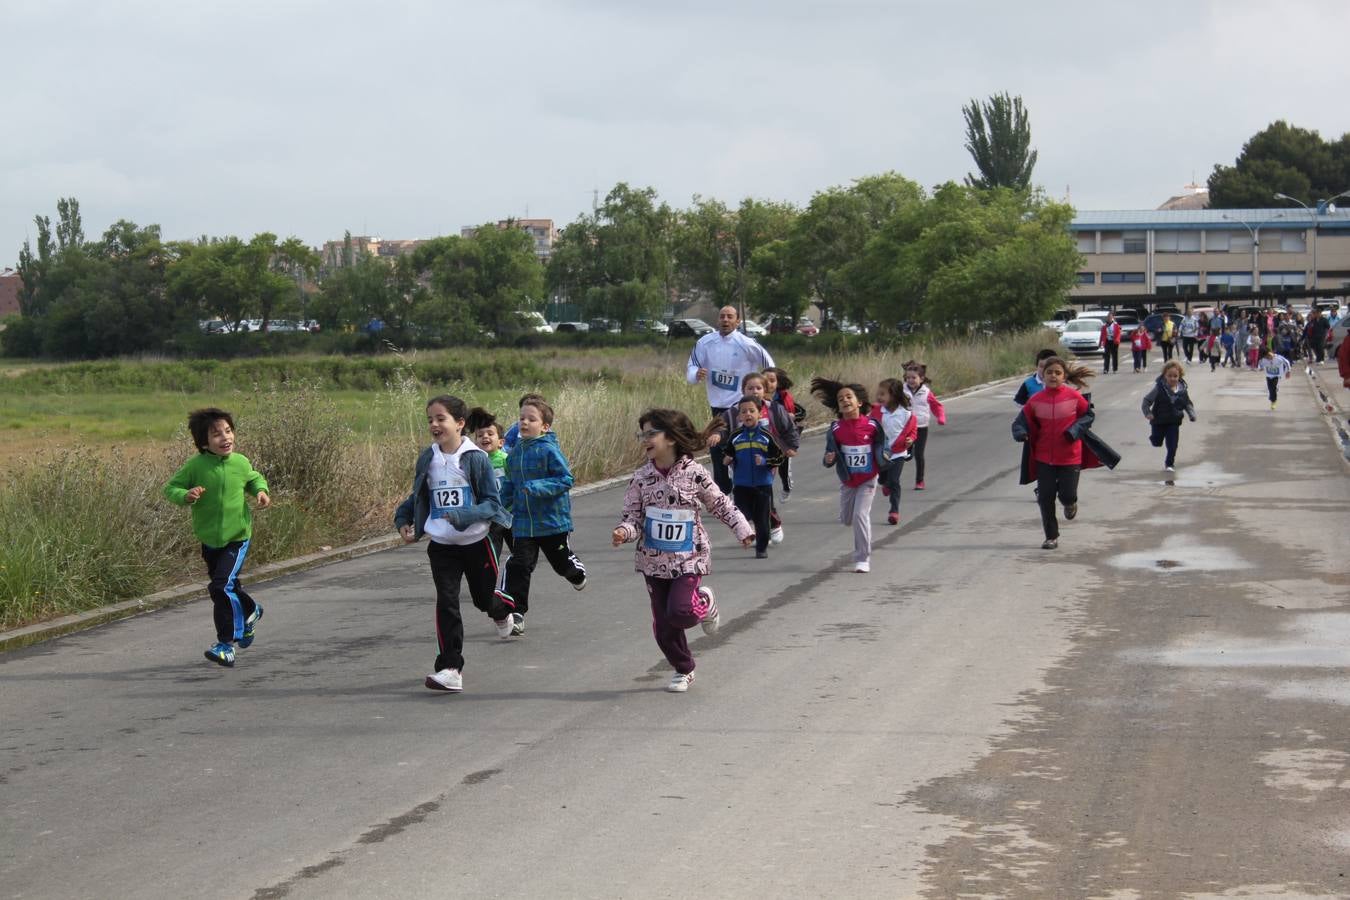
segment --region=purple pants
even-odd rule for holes
[[[678,673],[689,674],[696,667],[685,636],[685,630],[699,624],[707,610],[707,599],[698,592],[701,575],[684,575],[673,579],[644,576],[651,603],[654,637],[663,654]]]

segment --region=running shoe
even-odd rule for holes
[[[918,481],[915,485],[914,490],[919,491],[925,490],[925,483],[922,481]]]
[[[583,571],[581,579],[579,582],[570,582],[576,591],[580,591],[584,590],[588,583],[588,579],[585,573]]]
[[[1052,550],[1057,548],[1057,539],[1046,539],[1041,546],[1041,549]]]
[[[781,492],[780,502],[784,504],[789,503],[791,496],[791,490],[785,490]]]
[[[263,607],[259,604],[255,604],[255,611],[246,620],[244,630],[242,635],[236,642],[238,647],[242,649],[251,646],[255,639],[255,626],[257,622],[263,615]]]
[[[898,513],[894,512],[888,513],[887,520],[888,524],[893,525],[898,525],[900,520]]]
[[[459,669],[447,668],[427,676],[424,683],[428,689],[445,692],[461,692],[463,688],[462,674]]]
[[[1272,401],[1270,405],[1271,410],[1275,410],[1276,408],[1276,402]]]
[[[856,573],[866,573],[870,572],[870,562],[866,561],[856,562],[853,571]]]
[[[523,635],[525,631],[524,624],[524,618],[522,614],[517,613],[512,616],[513,622],[511,632],[511,636],[519,636]]]
[[[775,545],[783,543],[784,537],[784,529],[780,526],[772,529],[770,535],[770,543]]]
[[[514,628],[514,616],[508,613],[507,617],[501,620],[494,620],[494,625],[499,638],[503,640],[507,640],[512,636]]]
[[[697,590],[699,594],[707,603],[706,609],[700,621],[701,626],[705,634],[711,635],[717,633],[720,627],[720,612],[717,606],[714,593],[710,587],[700,586]]]
[[[1069,520],[1075,519],[1078,511],[1077,503],[1065,505],[1064,510],[1065,518]]]
[[[231,644],[223,642],[219,642],[215,644],[204,653],[205,658],[219,665],[226,667],[233,667],[235,660],[235,653]]]
[[[669,683],[666,688],[667,692],[687,692],[694,680],[694,673],[680,673],[676,672]]]
[[[1170,473],[1174,473],[1176,468],[1172,465],[1165,466],[1165,470]]]
[[[763,559],[768,558],[768,554],[766,550],[756,550],[756,559]]]

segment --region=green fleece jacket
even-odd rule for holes
[[[187,505],[186,495],[191,488],[201,486],[206,490],[195,503],[191,504],[193,529],[196,536],[205,546],[219,548],[235,541],[245,541],[251,538],[251,513],[245,494],[254,496],[269,489],[265,478],[253,468],[249,460],[240,453],[231,453],[224,457],[208,452],[201,452],[185,463],[163,488],[164,497],[177,505]]]

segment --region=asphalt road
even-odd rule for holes
[[[0,897],[989,897],[1350,896],[1350,481],[1302,375],[1285,383],[1278,411],[1269,410],[1259,375],[1204,370],[1189,378],[1202,421],[1183,426],[1179,470],[1168,484],[1136,406],[1148,379],[1128,373],[1097,379],[1098,431],[1126,456],[1118,470],[1084,473],[1079,519],[1065,525],[1059,551],[1044,551],[1030,488],[1017,486],[1011,385],[956,400],[929,441],[928,491],[904,493],[901,528],[888,527],[877,496],[873,573],[850,572],[851,531],[836,524],[837,482],[816,461],[822,440],[808,440],[786,517],[787,541],[758,562],[717,525],[713,577],[725,623],[717,637],[697,636],[698,680],[686,696],[663,692],[670,673],[652,641],[645,595],[629,549],[607,546],[622,487],[577,499],[575,544],[593,576],[583,594],[541,569],[525,637],[501,643],[486,617],[470,616],[463,695],[432,694],[421,686],[434,654],[431,585],[423,546],[378,554],[256,586],[267,611],[256,644],[228,671],[201,659],[212,634],[208,602],[194,602],[0,656]]]

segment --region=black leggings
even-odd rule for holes
[[[1271,404],[1275,403],[1277,400],[1279,377],[1267,377],[1266,379],[1269,397]]]
[[[916,441],[911,448],[915,467],[915,480],[916,486],[924,483],[925,467],[924,453],[929,431],[928,426],[918,427]]]
[[[505,567],[504,591],[514,604],[515,612],[523,615],[528,611],[531,580],[541,549],[555,572],[575,586],[586,579],[585,567],[569,546],[569,533],[561,533],[552,535],[531,537],[515,536],[512,554]],[[716,458],[722,454],[714,453],[712,457]]]
[[[1058,538],[1059,530],[1055,504],[1057,499],[1066,506],[1076,504],[1078,499],[1077,490],[1081,465],[1051,465],[1037,461],[1036,465],[1038,492],[1037,499],[1040,509],[1043,527],[1046,539],[1053,540]]]

